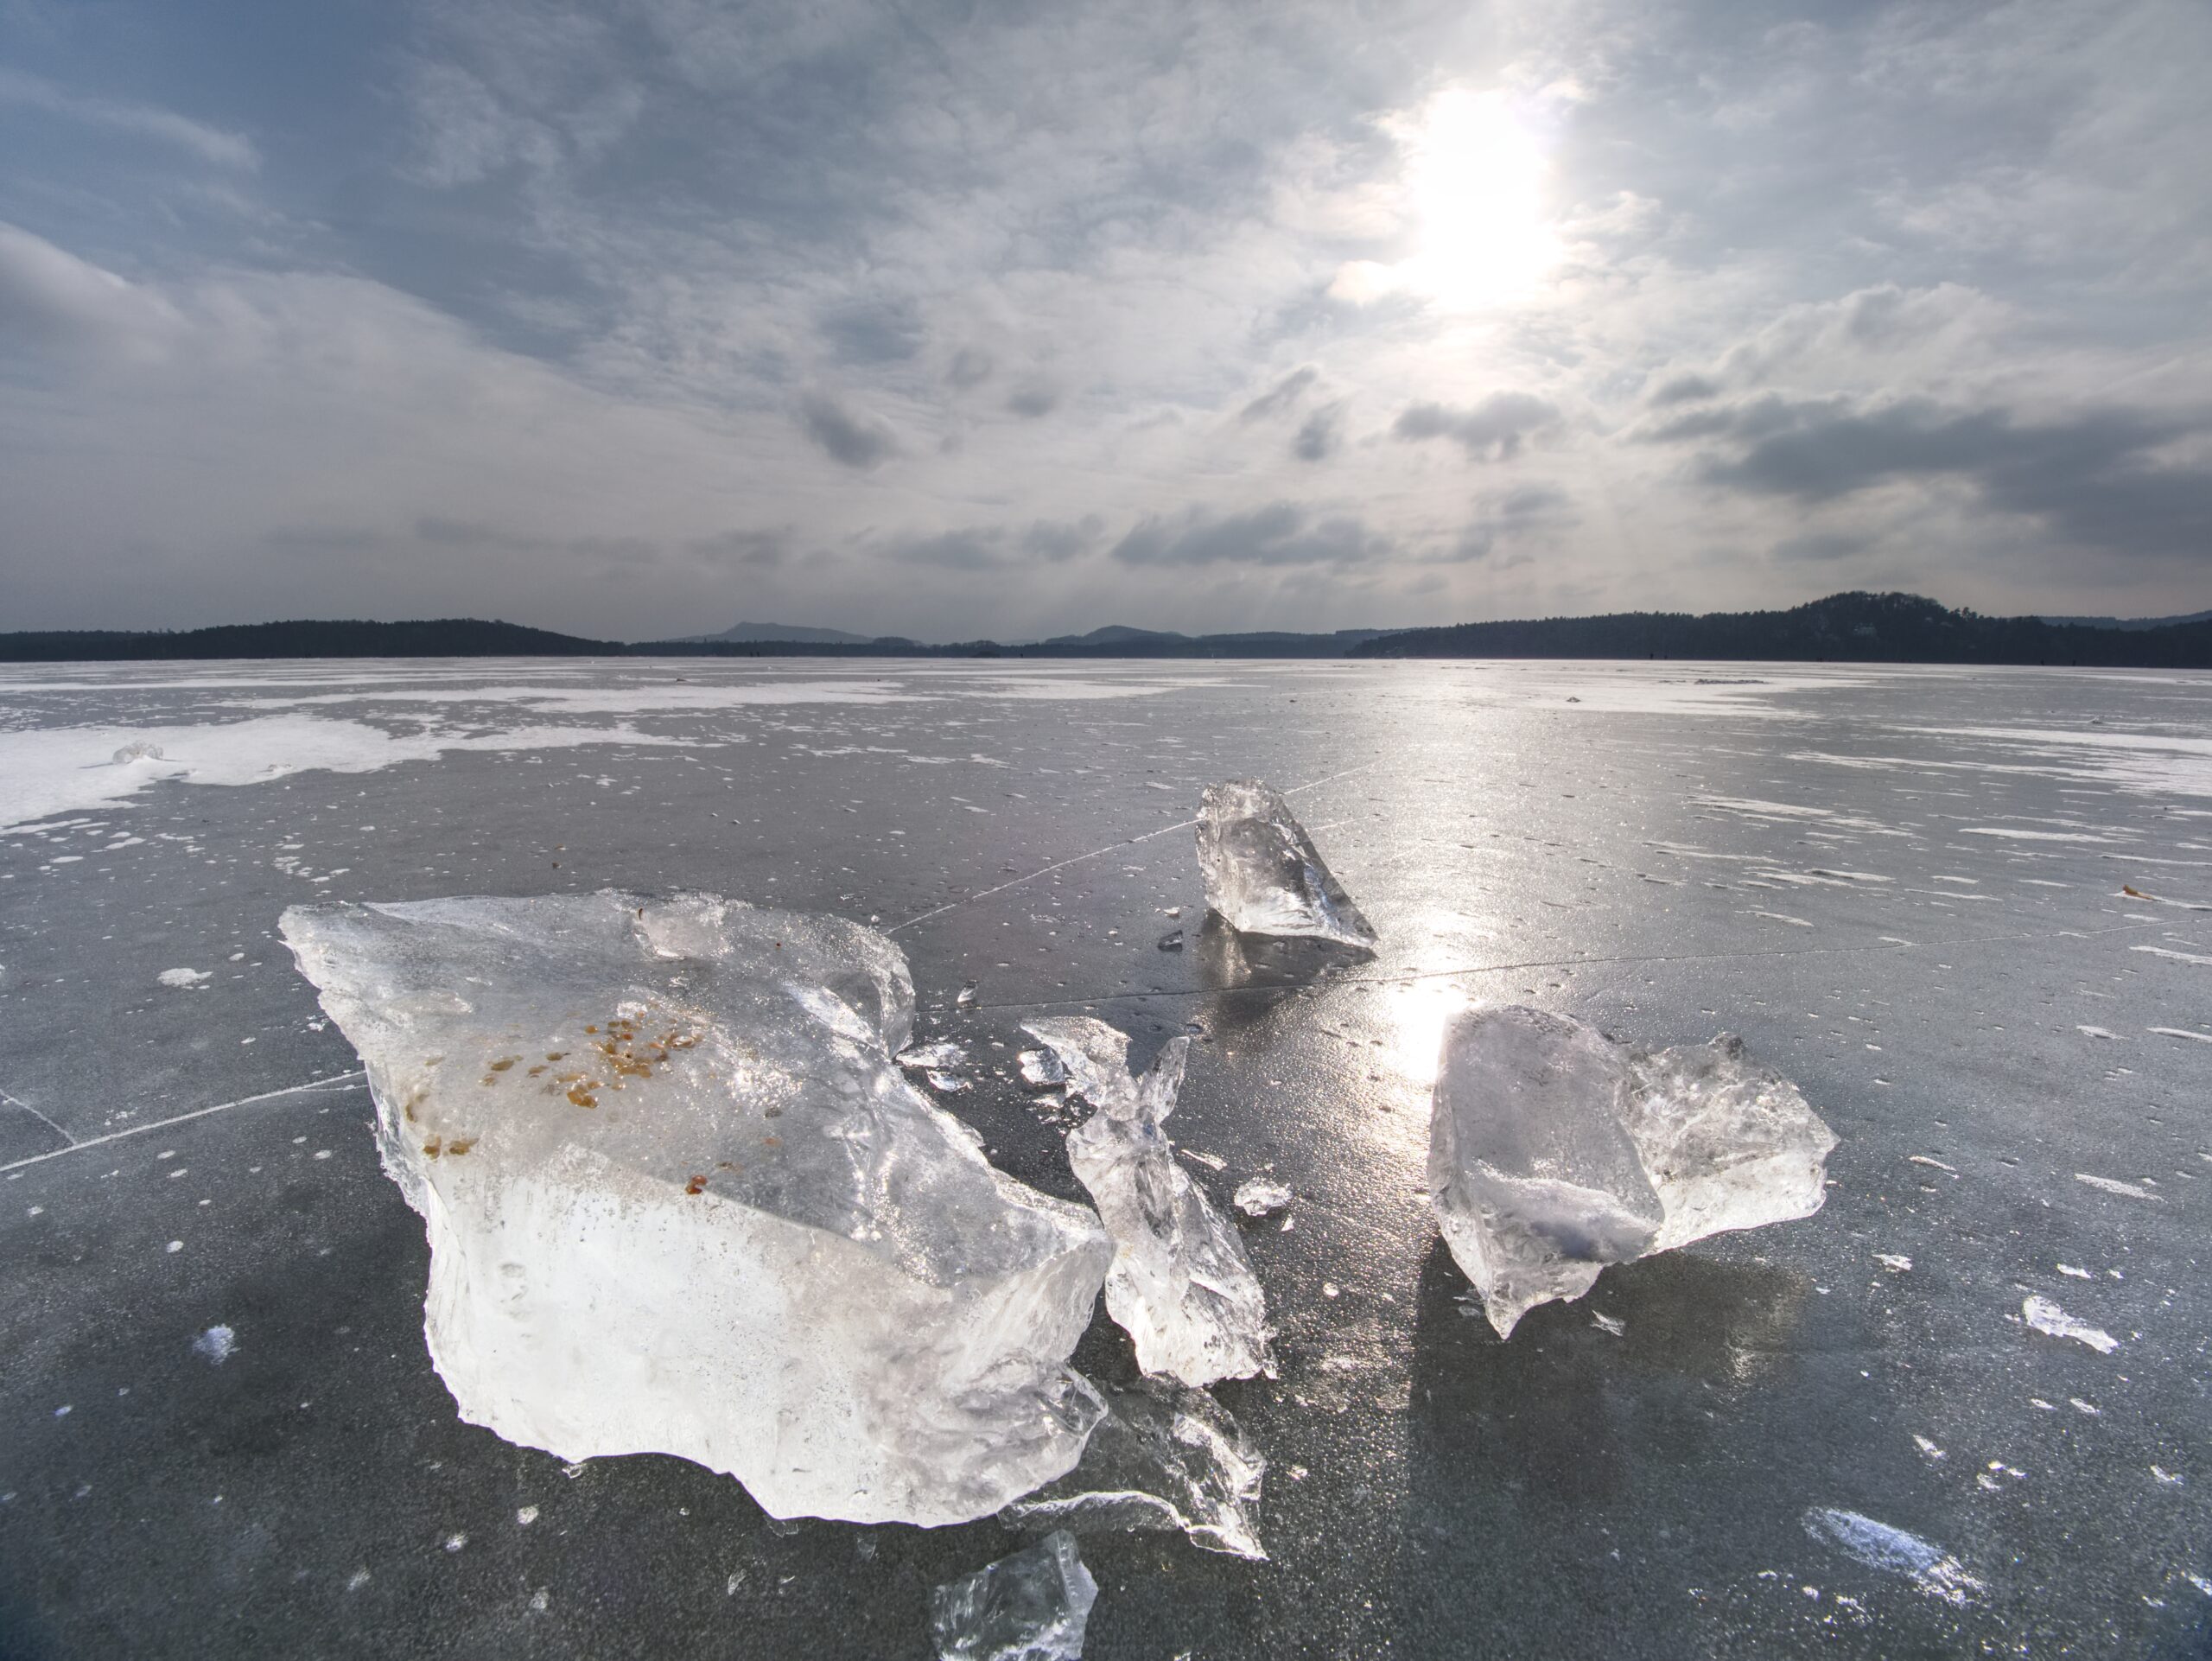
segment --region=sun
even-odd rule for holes
[[[1548,165],[1543,145],[1502,92],[1451,88],[1437,93],[1416,111],[1385,119],[1382,127],[1399,141],[1403,158],[1401,200],[1413,244],[1412,252],[1395,264],[1356,261],[1342,269],[1331,290],[1341,298],[1361,302],[1408,290],[1446,310],[1474,310],[1511,302],[1532,292],[1561,258],[1559,239],[1544,211]]]

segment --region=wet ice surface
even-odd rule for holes
[[[1287,1216],[1236,1222],[1268,1304],[1279,1373],[1211,1387],[1269,1470],[1251,1517],[1268,1562],[1198,1550],[1175,1529],[1081,1534],[1102,1588],[1084,1651],[1097,1658],[1628,1651],[1671,1655],[2201,1654],[2211,1611],[2202,1289],[2212,927],[2212,690],[2206,677],[1737,666],[664,664],[148,665],[5,671],[0,746],[34,734],[99,786],[0,842],[0,1631],[26,1652],[723,1654],[740,1632],[764,1652],[925,1657],[931,1590],[1008,1556],[1027,1537],[996,1518],[935,1531],[808,1522],[779,1532],[730,1478],[654,1454],[564,1464],[461,1422],[423,1346],[424,1230],[378,1168],[357,1061],[275,937],[281,911],[301,901],[698,888],[893,930],[920,987],[916,1041],[960,1043],[970,1090],[938,1097],[1019,1181],[1080,1203],[1061,1137],[1020,1073],[1025,1019],[1090,1014],[1134,1034],[1141,1059],[1180,1033],[1195,1041],[1170,1130],[1216,1207],[1262,1171],[1298,1195]],[[1643,1049],[1730,1029],[1800,1087],[1840,1138],[1819,1215],[1611,1268],[1584,1300],[1530,1310],[1508,1344],[1459,1310],[1470,1287],[1434,1232],[1424,1187],[1427,1104],[1445,1015],[1465,1001],[1573,1014]],[[1192,821],[1206,784],[1244,776],[1278,785],[1382,938],[1373,960],[1230,945],[1205,916]],[[179,779],[174,729],[282,716],[375,730],[310,734],[358,771],[314,770],[241,739],[236,784]],[[1812,1511],[1855,1515],[1929,1544],[1986,1588],[1955,1604],[1803,1524]],[[1139,1383],[1127,1339],[1096,1320],[1073,1359],[1109,1394]],[[2031,1296],[2113,1338],[2109,1355],[2027,1322]],[[166,750],[109,792],[115,750],[137,741]],[[234,1335],[220,1365],[195,1343],[219,1326]]]

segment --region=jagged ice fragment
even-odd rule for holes
[[[1074,1537],[1062,1531],[968,1577],[932,1589],[931,1630],[938,1661],[1079,1661],[1088,1616],[1096,1597],[1097,1583],[1081,1562]]]
[[[1081,1531],[1180,1531],[1201,1548],[1257,1561],[1267,1557],[1253,1518],[1267,1463],[1227,1411],[1205,1391],[1149,1379],[1128,1391],[1101,1385],[1109,1415],[1093,1431],[1077,1470],[1007,1506],[1001,1518],[1016,1527],[1064,1527]]]
[[[1179,1163],[1162,1125],[1173,1109],[1190,1040],[1172,1038],[1144,1075],[1133,1078],[1128,1064],[1128,1034],[1090,1017],[1053,1017],[1025,1022],[1023,1029],[1048,1046],[1067,1072],[1069,1090],[1090,1100],[1097,1111],[1065,1136],[1071,1165],[1092,1197],[1115,1250],[1104,1285],[1108,1312],[1129,1333],[1144,1372],[1169,1375],[1192,1387],[1262,1371],[1268,1364],[1265,1299],[1236,1231]]]
[[[1268,1178],[1252,1178],[1239,1185],[1232,1197],[1233,1204],[1246,1215],[1255,1219],[1268,1216],[1287,1208],[1295,1197],[1288,1186]]]
[[[893,1059],[911,1033],[914,989],[897,945],[861,925],[692,894],[660,901],[605,890],[594,894],[294,907],[282,920],[286,940],[367,1068],[384,1168],[425,1221],[432,1256],[424,1326],[433,1360],[467,1420],[566,1461],[639,1451],[669,1452],[738,1477],[771,1515],[941,1524],[979,1517],[1071,1468],[1103,1406],[1065,1360],[1089,1321],[1112,1248],[1090,1212],[1031,1191],[989,1166],[972,1134],[909,1083]]]
[[[1733,1035],[1649,1054],[1630,1050],[1579,1019],[1515,1006],[1461,1012],[1447,1025],[1433,1100],[1428,1171],[1432,1202],[1446,1239],[1502,1336],[1536,1303],[1581,1296],[1607,1264],[1629,1261],[1712,1234],[1812,1215],[1824,1200],[1824,1161],[1836,1140],[1789,1080],[1750,1060]]]
[[[2030,1327],[2051,1336],[2073,1339],[2106,1355],[2119,1348],[2119,1341],[2108,1333],[2066,1313],[2056,1302],[2039,1295],[2031,1295],[2023,1301],[2022,1316]]]
[[[1281,793],[1259,780],[1237,780],[1209,786],[1205,792],[1196,834],[1208,906],[1240,933],[1316,938],[1366,950],[1376,945],[1376,933],[1327,867]]]

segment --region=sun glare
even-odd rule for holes
[[[1385,123],[1404,152],[1403,200],[1415,245],[1408,257],[1396,263],[1355,262],[1341,270],[1332,290],[1340,297],[1363,302],[1395,291],[1411,291],[1448,310],[1474,309],[1509,302],[1531,291],[1559,259],[1559,240],[1545,217],[1543,196],[1548,164],[1540,140],[1517,117],[1504,94],[1453,88],[1438,93],[1415,114]]]

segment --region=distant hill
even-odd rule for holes
[[[2212,668],[2212,613],[2171,622],[2056,622],[2035,617],[1992,618],[1908,594],[1842,593],[1787,610],[1715,614],[1643,613],[1479,623],[1393,632],[1355,628],[1321,634],[1267,631],[1193,636],[1116,625],[1033,644],[1007,646],[989,640],[929,646],[897,635],[866,640],[834,629],[792,629],[776,638],[707,637],[629,644],[594,640],[499,621],[448,620],[396,623],[315,620],[228,626],[181,632],[61,631],[0,634],[0,660],[534,656],[1148,659],[1525,658],[1891,662]],[[773,630],[779,626],[740,624],[738,629]]]
[[[2041,616],[2040,620],[2050,625],[2137,631],[2212,620],[2212,609],[2187,614],[2155,618],[2130,619],[2101,616]]]
[[[214,627],[190,631],[49,631],[0,634],[0,660],[32,661],[374,657],[569,656],[622,652],[623,646],[500,621],[437,620],[419,621],[304,620]]]
[[[728,642],[745,644],[768,642],[834,645],[865,645],[873,638],[837,629],[744,621],[720,633],[686,639],[701,642]]]
[[[1757,659],[2187,667],[2212,667],[2212,621],[2193,621],[2132,629],[2053,624],[2034,617],[1991,618],[1910,594],[1838,594],[1789,610],[1702,614],[1644,613],[1467,624],[1397,633],[1357,646],[1351,655],[1364,657]]]
[[[1389,631],[1358,628],[1321,633],[1271,631],[1192,636],[1178,633],[1147,630],[1113,624],[1082,634],[1053,637],[1023,650],[1073,653],[1133,656],[1335,656]]]

